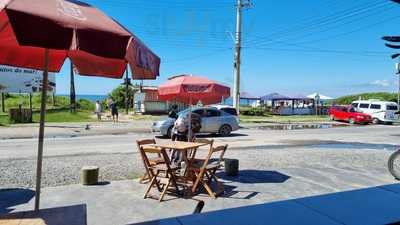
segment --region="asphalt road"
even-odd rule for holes
[[[230,137],[218,137],[206,136],[204,137],[215,138],[217,143],[229,144],[231,149],[274,148],[327,145],[333,147],[347,144],[349,149],[366,147],[376,149],[390,149],[400,145],[400,126],[380,126],[359,126],[339,128],[317,129],[293,130],[265,130],[254,128],[242,129],[236,132]],[[46,138],[45,143],[44,156],[54,156],[100,154],[130,153],[137,152],[136,144],[136,140],[141,139],[158,137],[154,134],[148,133],[127,133],[129,134],[87,136],[75,137]],[[0,140],[0,159],[19,159],[23,158],[27,159],[36,157],[37,145],[37,139],[33,138],[27,139],[16,139]],[[164,138],[157,141],[166,141]]]

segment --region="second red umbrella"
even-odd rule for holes
[[[201,101],[204,105],[217,103],[221,102],[222,98],[227,99],[230,95],[230,88],[221,84],[212,81],[205,77],[186,75],[179,75],[181,76],[176,76],[170,79],[165,83],[159,86],[158,90],[159,98],[165,101],[176,101],[188,104],[195,104]]]

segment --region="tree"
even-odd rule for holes
[[[127,88],[123,85],[120,85],[112,91],[109,95],[109,97],[111,97],[120,109],[121,108],[125,108],[125,88]],[[136,89],[135,86],[129,86],[128,91],[128,98],[129,100],[133,99],[134,95],[137,91],[137,87]]]

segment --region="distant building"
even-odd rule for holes
[[[261,104],[261,98],[250,94],[247,92],[241,92],[240,97],[240,106],[245,107],[259,107]],[[225,99],[221,102],[223,104],[230,105],[234,104],[232,102],[232,97]]]
[[[143,86],[142,88],[142,92],[140,93],[138,87],[137,90],[138,91],[135,95],[133,100],[135,112],[139,113],[150,114],[167,114],[173,104],[177,105],[179,110],[186,108],[186,105],[181,103],[175,102],[169,102],[163,101],[159,99],[158,91],[158,87],[154,86]]]
[[[264,106],[271,109],[272,113],[278,115],[309,115],[314,114],[315,108],[314,99],[304,96],[300,95],[296,96],[288,96],[282,95],[278,93],[272,93],[261,97],[261,101]]]

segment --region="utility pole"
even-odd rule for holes
[[[235,71],[234,78],[233,99],[233,107],[236,108],[236,109],[239,114],[240,98],[240,77],[241,55],[241,51],[242,19],[242,12],[243,8],[247,8],[251,6],[251,4],[250,0],[245,0],[245,2],[242,1],[244,0],[237,0],[237,16],[236,27],[235,54],[235,60],[234,67]]]
[[[128,66],[126,70],[125,86],[125,104],[126,114],[129,114],[129,85],[128,70]]]
[[[70,63],[70,111],[71,113],[75,113],[76,111],[76,96],[75,92],[74,75],[74,70],[72,60]]]
[[[1,98],[2,110],[3,114],[5,111],[5,96],[4,92],[1,93]]]

